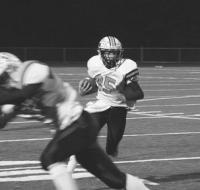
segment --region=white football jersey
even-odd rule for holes
[[[123,94],[120,93],[115,89],[117,85],[119,85],[122,80],[124,79],[127,84],[131,82],[132,81],[137,80],[138,72],[137,64],[132,60],[130,59],[122,59],[118,62],[116,67],[110,69],[106,68],[102,61],[100,55],[96,55],[89,59],[87,65],[89,77],[95,78],[98,88],[97,97],[97,101],[93,103],[89,102],[86,106],[86,110],[90,112],[103,111],[107,109],[112,106],[118,106],[127,107],[127,103],[125,98]]]

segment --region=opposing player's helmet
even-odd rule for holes
[[[16,70],[20,65],[22,63],[20,59],[16,56],[10,53],[6,52],[0,52],[0,84],[5,84],[9,79],[10,74]]]
[[[4,73],[5,72],[10,73],[17,69],[20,65],[22,63],[20,59],[16,56],[13,54],[6,52],[0,52],[0,75]]]
[[[122,58],[123,50],[121,42],[115,37],[111,36],[107,36],[103,38],[102,38],[99,43],[98,48],[98,53],[101,55],[103,62],[107,68],[110,68],[115,67],[117,62]]]

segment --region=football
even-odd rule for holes
[[[95,79],[90,77],[87,77],[83,79],[79,82],[79,94],[82,96],[93,93],[97,91],[97,87]]]

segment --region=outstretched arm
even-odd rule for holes
[[[14,88],[8,89],[2,87],[1,89],[0,87],[0,105],[9,104],[14,104],[16,105],[21,103],[25,100],[29,98],[30,98],[37,93],[38,88],[40,88],[41,84],[42,83],[37,83],[39,84],[31,84],[26,86],[22,89],[18,89]]]

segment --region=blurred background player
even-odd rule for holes
[[[125,128],[126,123],[126,119],[128,108],[134,108],[136,101],[140,99],[143,99],[144,95],[142,90],[138,82],[138,77],[139,73],[137,65],[133,60],[127,58],[123,58],[123,48],[121,42],[115,37],[111,36],[107,36],[100,40],[98,47],[98,54],[90,58],[87,63],[87,70],[89,77],[86,78],[80,81],[79,86],[79,93],[83,96],[95,92],[95,85],[96,83],[97,94],[96,101],[88,103],[85,110],[91,113],[92,117],[98,121],[98,126],[97,130],[100,131],[103,126],[107,123],[107,134],[106,151],[109,155],[113,156],[117,156],[118,152],[118,145],[123,136]]]
[[[45,148],[41,156],[41,162],[43,169],[48,170],[52,178],[54,184],[57,190],[77,190],[78,187],[71,174],[75,166],[66,167],[66,158],[68,158],[72,155],[75,155],[79,163],[90,172],[101,180],[111,188],[131,190],[148,190],[143,180],[120,171],[112,162],[108,156],[104,152],[96,142],[97,132],[95,128],[96,122],[87,111],[84,111],[83,108],[76,99],[77,93],[70,84],[61,82],[63,81],[54,74],[50,68],[45,64],[38,61],[29,61],[21,62],[20,60],[14,61],[15,55],[8,53],[0,53],[0,76],[4,75],[8,78],[5,80],[6,88],[1,87],[0,100],[0,105],[13,104],[13,106],[7,106],[7,109],[1,109],[7,113],[12,113],[16,104],[19,108],[21,103],[28,99],[33,99],[44,114],[53,119],[57,127],[57,131],[53,138]]]

